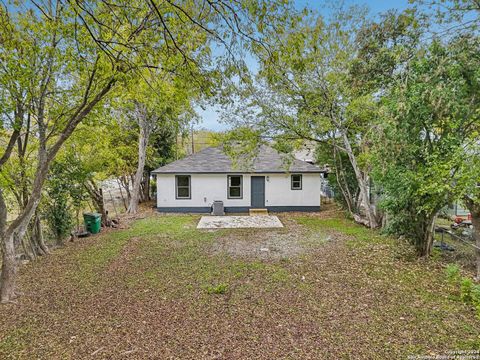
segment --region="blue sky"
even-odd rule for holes
[[[390,9],[395,9],[402,10],[409,7],[408,0],[397,0],[393,1],[385,0],[361,0],[357,1],[353,0],[347,1],[344,4],[348,5],[352,4],[365,5],[371,10],[372,15],[384,12]],[[201,119],[201,122],[194,127],[199,128],[205,128],[210,130],[219,131],[225,130],[228,128],[226,124],[221,123],[219,120],[220,116],[219,113],[220,109],[215,106],[208,106],[205,110],[197,109]],[[320,0],[296,0],[295,3],[299,9],[306,7],[314,9],[320,13],[324,13],[329,10],[324,9],[325,2]]]

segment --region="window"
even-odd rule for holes
[[[300,174],[295,174],[291,175],[291,189],[294,190],[301,190],[302,188],[302,175]]]
[[[242,182],[243,176],[241,175],[229,175],[228,177],[228,181],[227,198],[232,199],[241,199],[243,195],[242,192]]]
[[[178,175],[174,178],[176,178],[176,199],[191,199],[191,177],[188,175]]]

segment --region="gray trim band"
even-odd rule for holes
[[[316,212],[321,210],[320,205],[318,206],[266,206],[267,210],[274,212],[291,212],[295,211],[302,212]]]
[[[210,213],[211,209],[210,207],[157,207],[157,211],[161,212],[184,213]],[[290,212],[294,211],[303,212],[313,212],[320,211],[320,206],[267,206],[266,209],[273,212]],[[250,207],[225,207],[225,213],[248,213]]]

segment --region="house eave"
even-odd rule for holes
[[[304,171],[306,170],[298,171],[293,170],[291,171],[278,171],[271,170],[273,171],[219,171],[215,172],[193,171],[153,171],[150,173],[155,175],[159,175],[166,174],[164,175],[180,174],[293,174],[291,173],[306,174],[310,173],[315,174],[320,174],[328,172],[325,170],[320,170]]]

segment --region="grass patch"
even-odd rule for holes
[[[106,267],[106,265],[118,256],[122,248],[128,241],[131,235],[126,232],[120,232],[116,233],[112,233],[107,236],[102,236],[99,242],[94,246],[87,249],[78,254],[76,260],[78,267],[78,271],[75,271],[72,275],[73,279],[80,285],[85,285],[93,283],[98,279],[97,275],[101,273],[102,268]]]
[[[229,287],[227,284],[223,283],[215,285],[209,285],[205,286],[205,289],[208,294],[211,294],[222,295],[227,293]]]
[[[5,356],[4,359],[14,359],[16,358],[14,354],[19,354],[25,349],[28,344],[28,340],[30,336],[30,330],[24,327],[20,327],[12,330],[7,333],[3,335],[0,341],[0,354],[4,354],[1,356]]]
[[[355,223],[350,220],[343,217],[322,219],[309,217],[300,217],[296,219],[298,223],[305,226],[311,231],[318,231],[336,232],[355,238],[351,240],[347,240],[347,245],[352,248],[360,246],[364,246],[372,244],[387,243],[392,242],[387,237],[383,236],[377,231],[369,229],[361,225]]]

